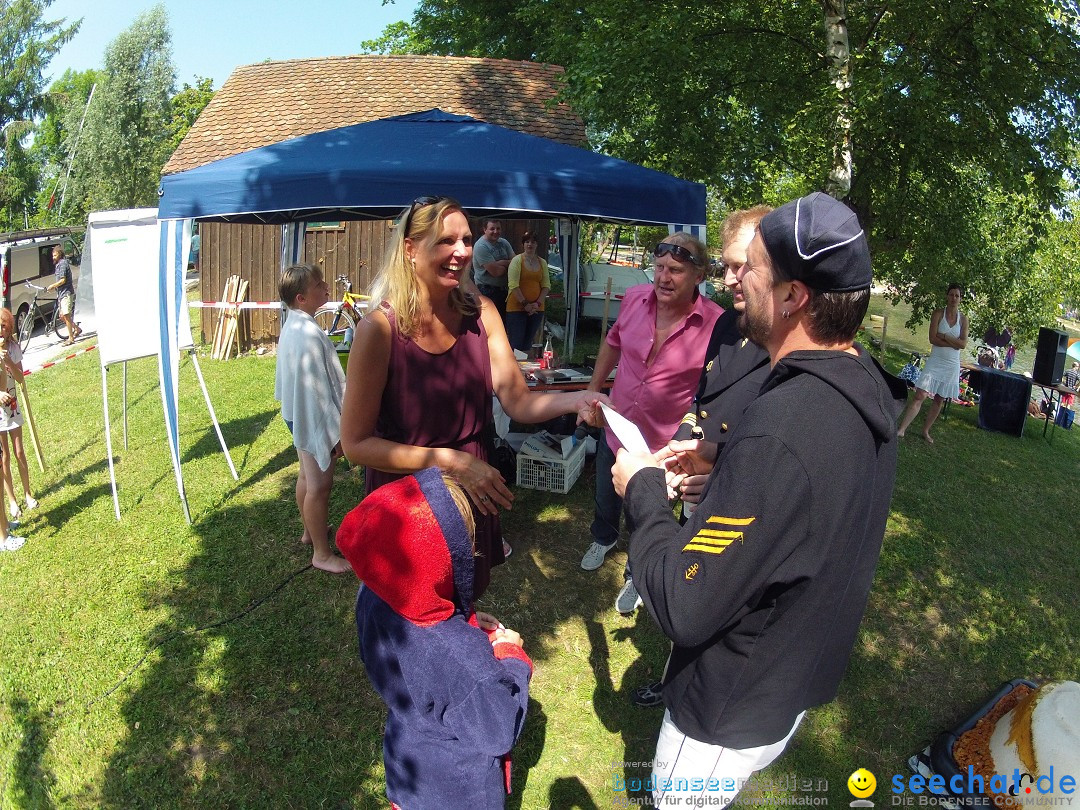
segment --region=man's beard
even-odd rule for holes
[[[743,311],[738,315],[737,322],[738,329],[743,336],[761,347],[765,347],[771,332],[771,326],[748,298]]]

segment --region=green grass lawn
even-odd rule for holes
[[[181,368],[181,435],[184,476],[194,524],[184,522],[168,455],[153,359],[128,364],[128,446],[124,448],[120,368],[109,371],[121,521],[113,516],[103,431],[99,361],[92,352],[32,376],[28,383],[50,466],[43,475],[30,461],[41,506],[24,521],[27,546],[0,559],[0,808],[383,807],[381,753],[382,709],[357,658],[353,609],[357,581],[310,570],[293,496],[297,459],[272,397],[274,358],[246,356],[223,363],[202,358],[202,368],[241,479],[233,482],[218,446],[189,360]],[[1059,678],[1080,676],[1077,540],[1073,524],[1080,432],[1057,430],[1050,444],[1032,419],[1022,439],[977,430],[974,408],[953,407],[936,429],[933,447],[912,436],[902,441],[895,495],[878,576],[839,699],[810,713],[787,753],[762,775],[777,798],[789,795],[788,776],[826,781],[831,806],[847,806],[846,777],[860,765],[876,773],[880,807],[892,773],[906,773],[905,759],[978,705],[1003,681],[1021,676]],[[528,724],[515,754],[514,808],[612,807],[614,777],[646,777],[642,763],[650,759],[662,713],[629,705],[632,688],[660,675],[668,647],[646,613],[624,618],[612,609],[626,555],[615,552],[599,572],[582,572],[577,563],[590,538],[592,463],[568,496],[521,490],[505,527],[516,553],[495,575],[481,606],[521,632],[536,665]],[[340,468],[330,512],[338,520],[361,496],[360,475]],[[902,345],[887,358],[894,371],[905,358]]]

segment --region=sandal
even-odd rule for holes
[[[638,688],[634,690],[631,700],[634,705],[644,708],[648,708],[663,705],[662,688],[662,681],[657,681]]]
[[[25,538],[12,535],[9,534],[4,540],[0,541],[0,550],[5,551],[15,551],[21,548],[25,544],[26,540]]]

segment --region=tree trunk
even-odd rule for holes
[[[843,199],[850,193],[853,167],[852,144],[852,74],[846,11],[846,0],[823,0],[824,20],[826,40],[826,54],[829,65],[830,81],[836,92],[836,114],[832,161],[826,191],[835,198]]]

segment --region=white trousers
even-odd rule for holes
[[[805,715],[805,711],[798,715],[791,729],[783,739],[773,744],[744,749],[735,749],[694,740],[680,731],[671,719],[670,713],[666,709],[653,762],[652,781],[655,807],[694,807],[698,798],[705,798],[708,804],[703,806],[723,808],[731,803],[752,774],[773,762],[783,751]]]

